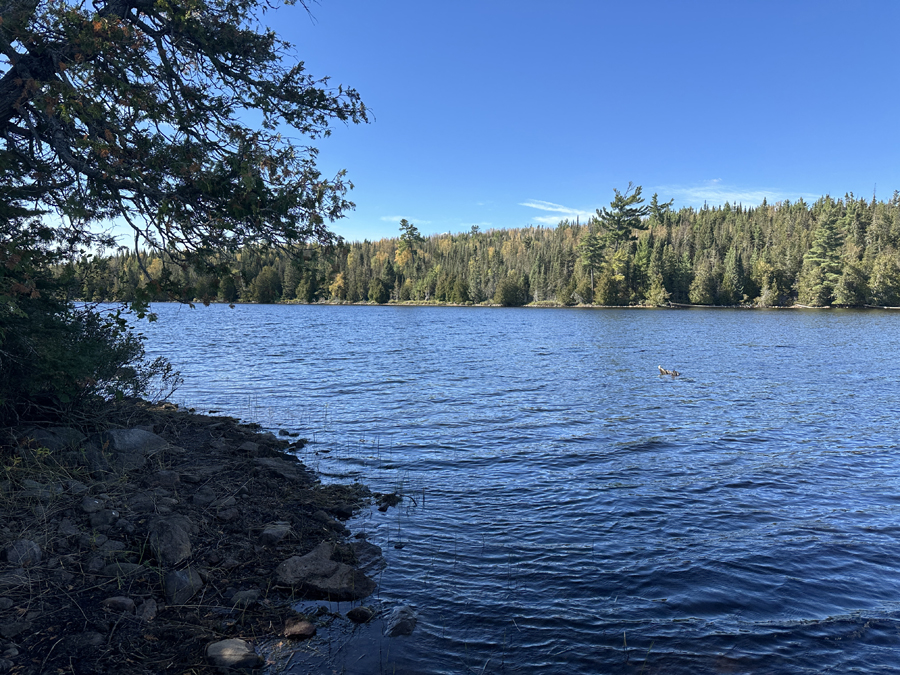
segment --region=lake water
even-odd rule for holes
[[[360,480],[376,490],[405,494],[402,507],[364,513],[351,526],[383,547],[387,561],[376,600],[387,609],[402,602],[416,606],[420,623],[411,637],[386,640],[371,626],[328,648],[316,667],[309,647],[283,668],[295,674],[329,666],[326,672],[517,673],[895,673],[900,666],[900,368],[900,313],[887,311],[607,310],[252,305],[199,307],[153,305],[161,321],[145,328],[150,352],[168,355],[187,378],[174,400],[298,433],[312,440],[300,457],[330,481]],[[679,378],[658,375],[657,365],[681,371]]]

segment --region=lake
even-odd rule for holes
[[[416,606],[420,622],[410,638],[381,639],[379,623],[342,638],[326,655],[306,645],[281,669],[295,674],[323,667],[346,673],[798,673],[894,671],[900,661],[900,456],[898,452],[900,313],[891,311],[562,309],[248,305],[199,307],[153,305],[160,322],[143,327],[151,354],[167,355],[187,379],[173,400],[299,434],[311,441],[299,456],[328,481],[360,480],[376,491],[403,493],[401,507],[363,513],[350,524],[383,548],[386,560],[375,602],[388,609],[404,603]],[[657,365],[682,372],[678,378],[659,375]]]

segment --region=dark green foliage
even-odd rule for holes
[[[386,285],[382,279],[376,278],[370,282],[368,290],[368,301],[380,304],[384,304],[388,302],[390,298],[390,294]]]
[[[656,211],[616,247],[606,246],[601,224],[596,219],[584,224],[564,221],[556,228],[533,227],[414,237],[406,247],[400,237],[333,248],[311,246],[299,266],[303,279],[295,290],[297,299],[367,302],[372,279],[381,279],[394,301],[492,303],[499,285],[511,272],[523,289],[524,302],[618,305],[681,303],[778,306],[795,304],[801,292],[807,304],[886,305],[900,302],[900,197],[894,203],[822,199],[811,205],[801,202],[746,208],[737,205],[672,212],[657,201]],[[162,267],[190,289],[202,288],[203,276],[143,254],[112,257],[86,271],[82,281],[89,298],[120,299],[126,290],[121,279],[139,278],[138,264],[156,272]],[[286,271],[286,256],[274,250],[256,248],[243,250],[231,264],[242,271],[244,282],[234,289],[240,300],[252,300],[251,283],[265,266]],[[866,240],[862,248],[844,229],[848,227]],[[825,292],[813,298],[815,288]]]
[[[521,306],[526,304],[525,291],[522,284],[515,278],[511,275],[507,275],[498,283],[493,298],[494,304],[498,304],[505,307],[516,306]]]

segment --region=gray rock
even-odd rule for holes
[[[11,671],[14,665],[12,661],[6,658],[0,658],[0,673],[5,673]]]
[[[191,501],[195,504],[201,506],[207,506],[213,503],[216,499],[216,495],[214,489],[209,486],[204,486],[197,490],[191,498]]]
[[[216,514],[216,518],[223,522],[231,522],[239,518],[240,512],[235,508],[228,508],[221,511]]]
[[[247,441],[238,447],[238,451],[248,454],[256,454],[259,449],[259,444],[251,441]]]
[[[149,513],[154,511],[156,507],[156,497],[153,493],[141,492],[133,495],[128,499],[127,506],[129,510],[135,513]]]
[[[314,480],[312,476],[306,468],[298,462],[290,462],[286,460],[278,458],[265,457],[254,459],[254,463],[259,467],[274,476],[296,482],[311,484]]]
[[[260,540],[263,545],[273,546],[278,544],[291,531],[291,526],[289,522],[283,521],[277,521],[266,526],[260,536]]]
[[[0,611],[4,611],[11,608],[14,603],[10,598],[4,597],[0,597]]]
[[[93,447],[110,458],[104,463],[121,472],[131,471],[143,468],[147,464],[148,458],[168,447],[168,443],[162,438],[152,433],[142,429],[114,429],[91,437]],[[94,470],[105,470],[98,458],[90,456],[89,465]]]
[[[357,606],[348,611],[346,615],[349,619],[355,623],[359,623],[360,624],[369,622],[375,616],[375,611],[372,607],[366,606]]]
[[[24,632],[28,631],[31,627],[31,623],[27,621],[19,621],[17,622],[13,622],[0,624],[0,636],[6,639],[10,639]]]
[[[150,546],[160,563],[172,566],[192,556],[192,550],[188,527],[185,527],[185,517],[170,517],[156,520],[151,524]]]
[[[411,606],[405,605],[394,608],[387,618],[385,633],[388,637],[406,636],[411,635],[417,623],[417,615],[415,611]]]
[[[144,622],[150,622],[155,618],[158,612],[158,607],[157,603],[154,599],[150,598],[143,602],[137,611],[137,617]]]
[[[68,518],[63,518],[60,522],[57,528],[58,533],[65,537],[74,537],[81,534],[81,530]]]
[[[170,470],[162,470],[155,473],[154,476],[155,481],[159,486],[170,488],[174,487],[180,483],[180,476],[176,471]]]
[[[332,560],[335,551],[334,545],[329,542],[323,542],[311,552],[303,556],[294,556],[280,564],[275,571],[276,580],[279,585],[292,587],[319,598],[335,601],[360,599],[369,595],[375,590],[376,584],[362,572],[346,564]]]
[[[78,543],[81,548],[90,549],[98,548],[108,541],[109,538],[103,534],[89,534],[85,533],[78,536]]]
[[[378,546],[369,542],[364,539],[353,540],[350,545],[356,559],[358,568],[368,575],[373,576],[386,567],[386,562],[384,558],[382,549]]]
[[[117,522],[120,516],[119,511],[112,509],[101,509],[101,510],[91,514],[89,520],[92,527],[102,531],[108,529]]]
[[[34,499],[46,503],[51,501],[63,491],[62,486],[54,484],[45,484],[29,479],[24,479],[21,483],[23,489],[20,496],[29,500]]]
[[[263,659],[255,653],[249,643],[239,639],[233,638],[211,644],[207,647],[206,654],[211,663],[224,672],[245,671],[250,671],[261,666]]]
[[[174,605],[183,605],[202,589],[204,584],[198,572],[190,568],[186,568],[181,570],[174,570],[167,573],[164,578],[164,586],[167,603]]]
[[[102,500],[87,496],[82,499],[81,508],[84,513],[91,514],[98,512],[103,509],[104,503]]]
[[[210,505],[217,508],[227,508],[235,506],[237,502],[236,498],[233,496],[229,496],[216,500]]]
[[[295,617],[291,617],[286,620],[284,632],[285,637],[293,639],[308,639],[316,635],[316,627],[309,621]]]
[[[135,614],[135,604],[132,599],[124,596],[114,596],[101,601],[101,605],[114,612],[120,613]]]
[[[8,545],[5,550],[5,556],[7,560],[11,565],[20,566],[28,566],[36,564],[40,562],[42,558],[42,554],[40,546],[33,541],[26,539],[21,539]]]
[[[81,482],[73,479],[65,481],[65,484],[69,492],[74,495],[81,495],[87,493],[89,490],[88,486]]]
[[[57,452],[76,447],[85,440],[85,436],[76,430],[68,427],[54,427],[46,429],[33,428],[28,430],[22,437],[32,439],[36,445],[47,448],[53,452]]]

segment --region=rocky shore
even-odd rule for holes
[[[198,415],[169,404],[157,406],[131,400],[102,415],[103,424],[6,429],[0,438],[0,673],[89,673],[234,672],[262,666],[258,644],[276,637],[298,640],[312,637],[322,622],[370,622],[377,610],[363,603],[376,589],[372,576],[383,562],[380,549],[361,536],[351,537],[343,522],[374,498],[364,485],[324,485],[290,452],[304,443],[264,433],[230,418]],[[346,612],[301,614],[292,608],[303,599],[349,601]]]

